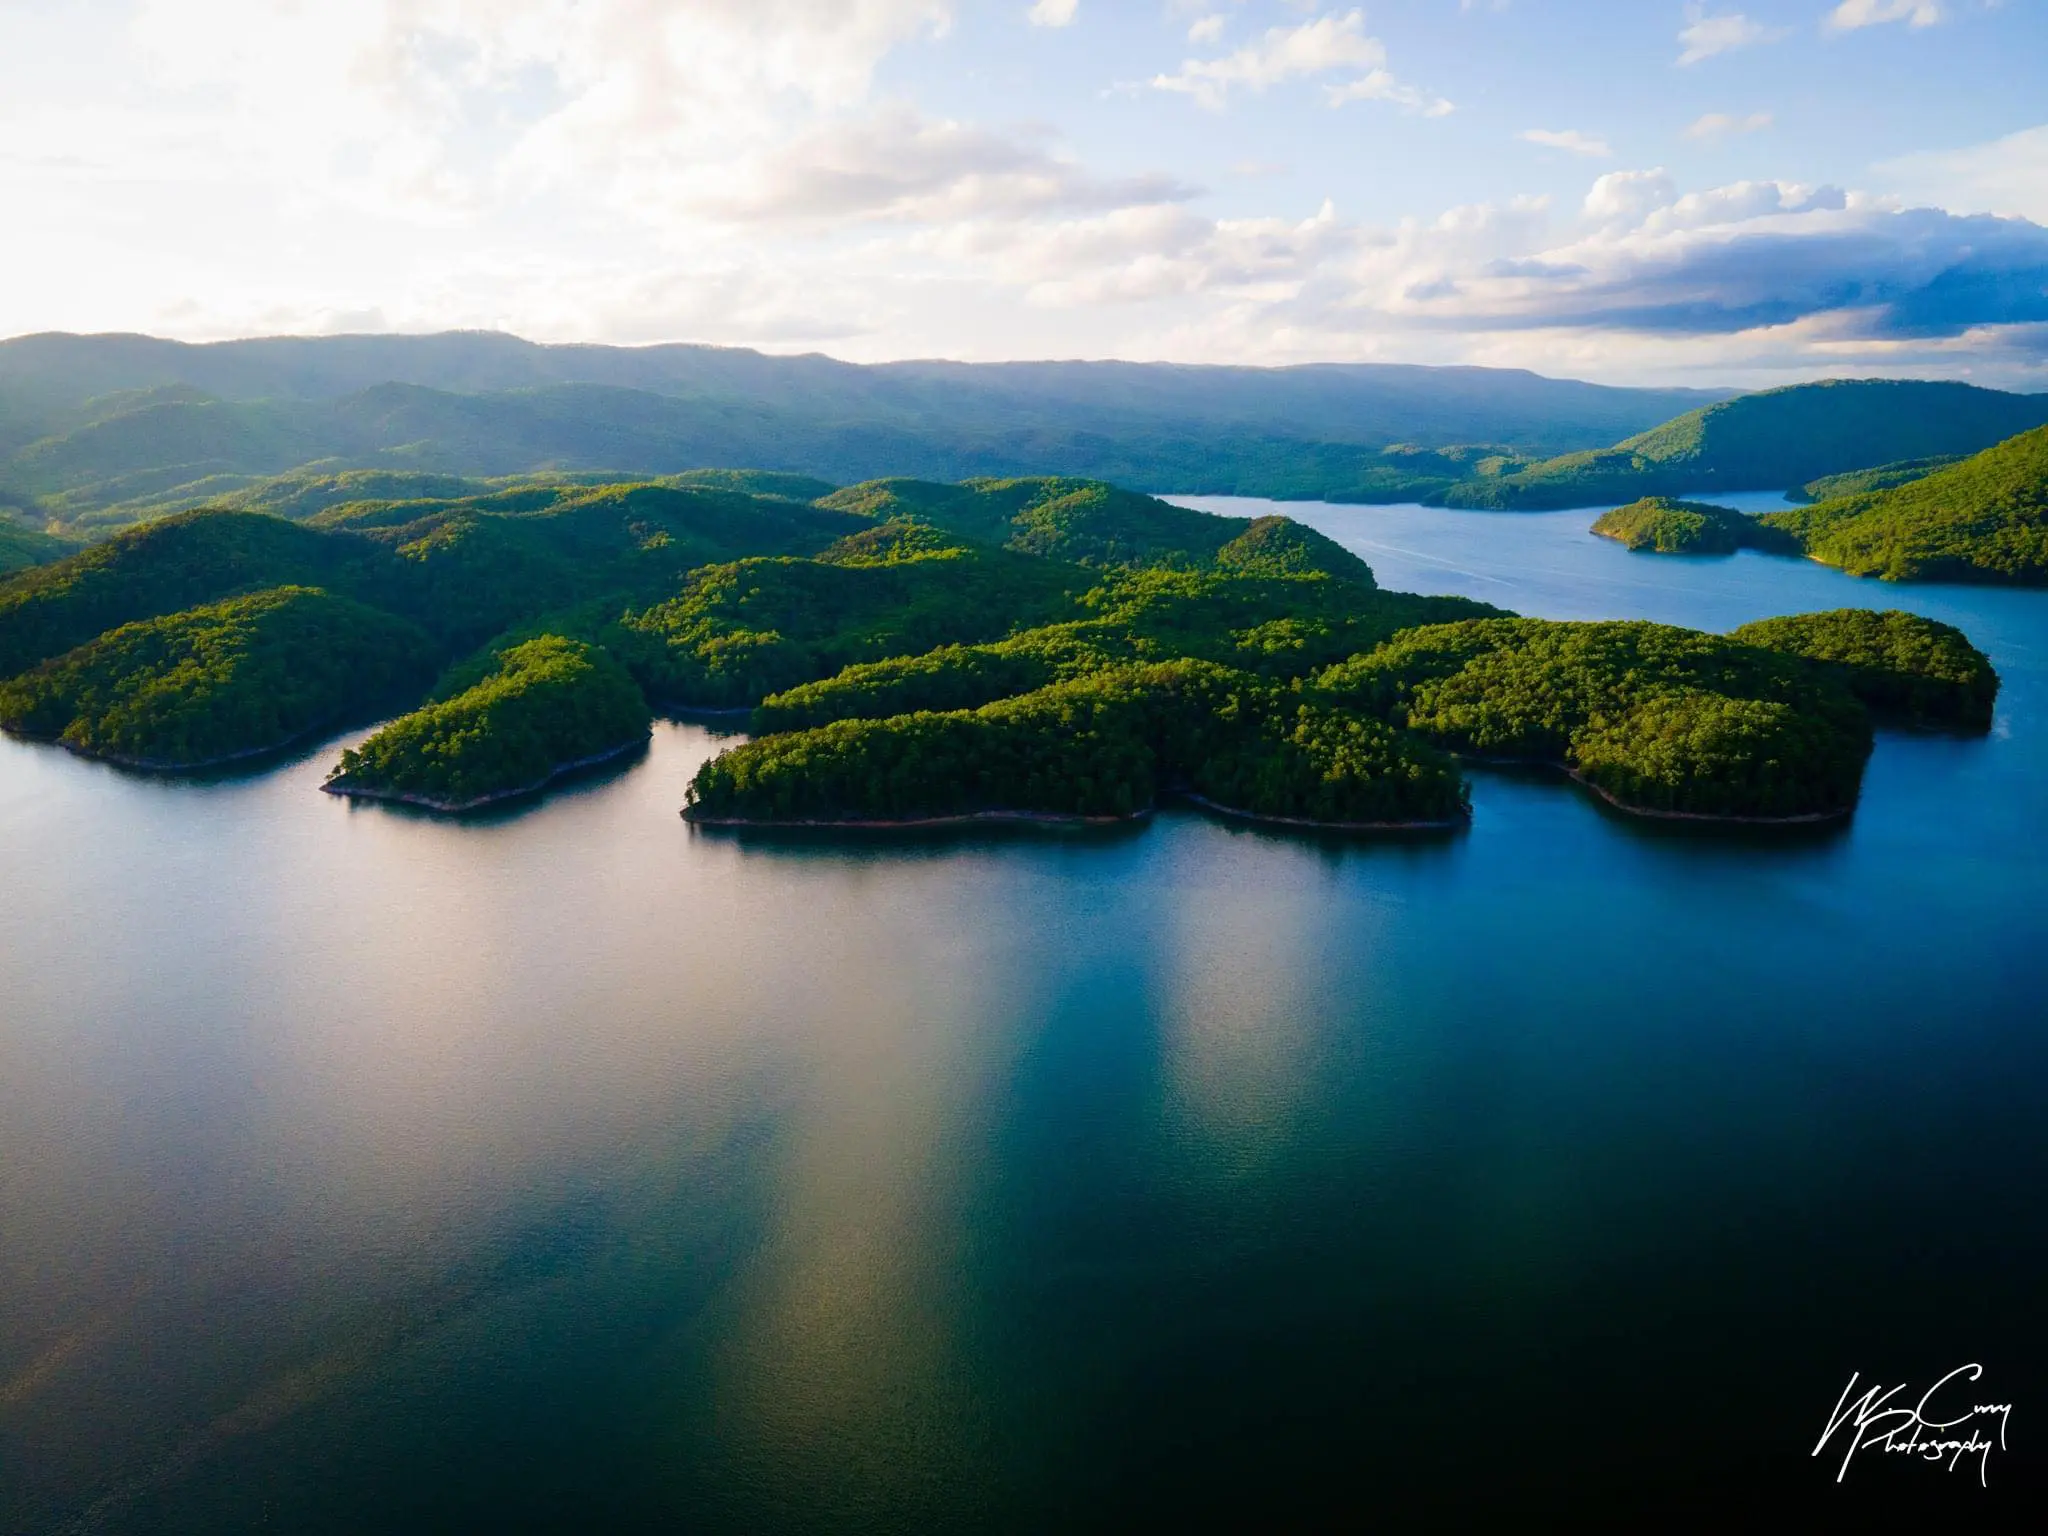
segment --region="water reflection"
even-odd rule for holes
[[[1554,778],[1476,772],[1471,832],[1430,842],[1306,840],[1177,811],[1118,835],[959,834],[877,843],[702,836],[676,816],[691,772],[724,738],[664,723],[643,761],[512,816],[447,823],[319,795],[331,746],[270,774],[195,785],[127,776],[41,747],[0,747],[0,1530],[161,1531],[517,1528],[901,1529],[1257,1516],[1274,1489],[1374,1490],[1376,1508],[1470,1484],[1458,1417],[1476,1393],[1525,1425],[1529,1449],[1491,1463],[1503,1489],[1560,1464],[1550,1428],[1631,1400],[1630,1361],[1687,1386],[1659,1429],[1601,1418],[1610,1476],[1702,1478],[1696,1450],[1741,1409],[1748,1471],[1797,1476],[1807,1376],[1833,1394],[1837,1361],[1909,1348],[2021,1354],[2037,1265],[2041,982],[2048,608],[2038,593],[1876,588],[1794,561],[1674,568],[1583,536],[1587,513],[1463,519],[1417,510],[1287,508],[1368,553],[1389,586],[1466,588],[1529,613],[1651,616],[1720,629],[1766,613],[1881,601],[1964,623],[2008,678],[1990,740],[1881,735],[1857,817],[1814,838],[1672,837],[1620,820]],[[1911,1283],[1907,1321],[1870,1275]],[[1559,1413],[1557,1352],[1581,1385]],[[1782,1410],[1754,1389],[1792,1373]]]

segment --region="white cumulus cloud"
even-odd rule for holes
[[[1063,210],[1116,208],[1186,201],[1201,190],[1158,174],[1105,180],[1029,141],[953,121],[934,121],[899,103],[858,118],[841,119],[804,136],[696,173],[686,183],[690,204],[701,214],[728,220],[844,223],[849,220],[936,222]]]
[[[1688,23],[1677,35],[1683,49],[1676,62],[1682,66],[1688,66],[1734,49],[1775,40],[1785,35],[1784,29],[1767,27],[1740,12],[1707,16],[1699,6],[1688,7]]]
[[[1878,175],[1894,191],[1907,198],[1953,208],[2019,216],[2048,225],[2048,123],[1983,144],[1950,151],[1921,152],[1892,160],[1875,167]]]
[[[1894,22],[1903,21],[1916,28],[1934,25],[1944,19],[1943,7],[1935,0],[1843,0],[1828,16],[1826,26],[1831,31],[1845,31]]]
[[[1775,119],[1769,111],[1761,111],[1742,116],[1720,113],[1707,113],[1698,118],[1683,131],[1686,138],[1697,140],[1712,140],[1758,132],[1770,127]]]
[[[1026,15],[1032,25],[1059,28],[1069,25],[1075,20],[1078,9],[1078,0],[1036,0]]]
[[[1258,92],[1293,79],[1353,71],[1353,78],[1327,85],[1326,97],[1333,106],[1354,100],[1384,100],[1436,116],[1451,111],[1451,103],[1405,84],[1388,71],[1385,44],[1365,32],[1363,12],[1355,10],[1341,16],[1331,13],[1293,27],[1275,27],[1242,48],[1217,58],[1185,60],[1176,74],[1156,76],[1151,83],[1158,90],[1188,94],[1208,108],[1220,108],[1237,88]]]
[[[1558,130],[1526,129],[1517,136],[1523,141],[1588,157],[1603,158],[1612,156],[1612,148],[1605,140],[1574,129]]]

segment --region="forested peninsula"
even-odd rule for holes
[[[1137,818],[1171,797],[1283,824],[1365,828],[1457,826],[1470,806],[1459,758],[1523,760],[1561,768],[1622,809],[1645,814],[1785,821],[1841,815],[1855,804],[1874,718],[1985,730],[1997,677],[1959,632],[1903,614],[1813,614],[1718,637],[1650,624],[1569,624],[1520,619],[1471,600],[1384,592],[1358,556],[1289,518],[1226,519],[1083,479],[879,480],[841,489],[737,470],[644,484],[529,483],[471,495],[345,496],[420,487],[373,481],[306,486],[300,519],[223,508],[165,517],[0,581],[0,727],[126,763],[178,771],[264,752],[378,718],[387,722],[333,764],[331,792],[458,812],[536,791],[567,770],[635,749],[658,711],[750,710],[753,738],[705,764],[689,788],[685,814],[698,824],[895,824],[966,818]]]
[[[1795,509],[1763,515],[1761,523],[1795,540],[1808,556],[1856,575],[1892,581],[1954,581],[2038,586],[2048,583],[2048,427],[2017,436],[1971,457],[1891,486],[1832,496]]]
[[[1800,547],[1792,537],[1750,516],[1717,506],[1660,496],[1644,498],[1601,515],[1592,526],[1591,533],[1614,540],[1633,550],[1667,554],[1723,555],[1745,548],[1758,548],[1781,553],[1796,553]]]

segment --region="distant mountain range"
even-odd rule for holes
[[[934,480],[1049,472],[1101,478],[1140,490],[1354,500],[1410,499],[1458,482],[1482,463],[1511,467],[1547,455],[1603,445],[1723,397],[1722,391],[1620,389],[1505,370],[1338,364],[1271,369],[1120,363],[900,363],[869,366],[701,346],[543,346],[488,332],[438,335],[290,338],[190,345],[137,336],[40,335],[0,342],[0,500],[85,531],[198,504],[305,465],[488,476],[577,470],[649,476],[718,465],[797,472],[840,483],[905,472]]]
[[[2048,421],[2048,395],[2016,395],[1948,381],[1831,380],[1740,396],[1693,411],[1604,450],[1571,454],[1459,484],[1436,499],[1449,506],[1500,510],[1583,507],[1626,502],[1642,497],[1781,490],[1901,461],[1945,460],[1976,453]]]
[[[1106,362],[857,364],[701,346],[544,346],[489,332],[440,335],[286,338],[192,345],[136,336],[41,335],[0,342],[0,518],[73,540],[197,505],[242,505],[304,516],[341,498],[471,497],[522,479],[642,480],[713,468],[781,472],[827,488],[893,474],[935,481],[1050,474],[1101,480],[1139,491],[1512,510],[1617,505],[1642,498],[1781,489],[1912,460],[1932,468],[2048,422],[2048,395],[2016,395],[1955,383],[1837,380],[1748,394],[1614,388],[1506,370],[1329,364],[1271,369]],[[0,565],[50,557],[48,548],[0,548]]]

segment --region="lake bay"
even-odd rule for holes
[[[0,1530],[1047,1529],[1336,1511],[1403,1524],[1541,1506],[1669,1508],[1676,1499],[1843,1495],[1811,1449],[1852,1370],[1892,1384],[1981,1360],[1999,1400],[2040,1408],[2048,972],[2048,592],[1878,585],[1792,559],[1644,557],[1586,535],[1593,511],[1514,515],[1183,499],[1235,515],[1284,510],[1361,553],[1389,589],[1460,593],[1543,618],[1647,618],[1719,631],[1768,614],[1897,606],[1962,626],[2005,679],[1988,739],[1880,732],[1857,815],[1839,829],[1729,834],[1630,821],[1553,776],[1475,771],[1468,833],[1376,841],[1292,837],[1174,810],[1125,832],[766,841],[692,831],[676,815],[691,772],[721,741],[699,724],[659,724],[647,755],[520,810],[451,822],[319,795],[335,743],[268,773],[196,783],[144,778],[8,739],[0,754]],[[1977,1494],[1968,1471],[1858,1465],[1851,1492]],[[1991,1498],[2035,1473],[2024,1446],[1990,1463]]]

